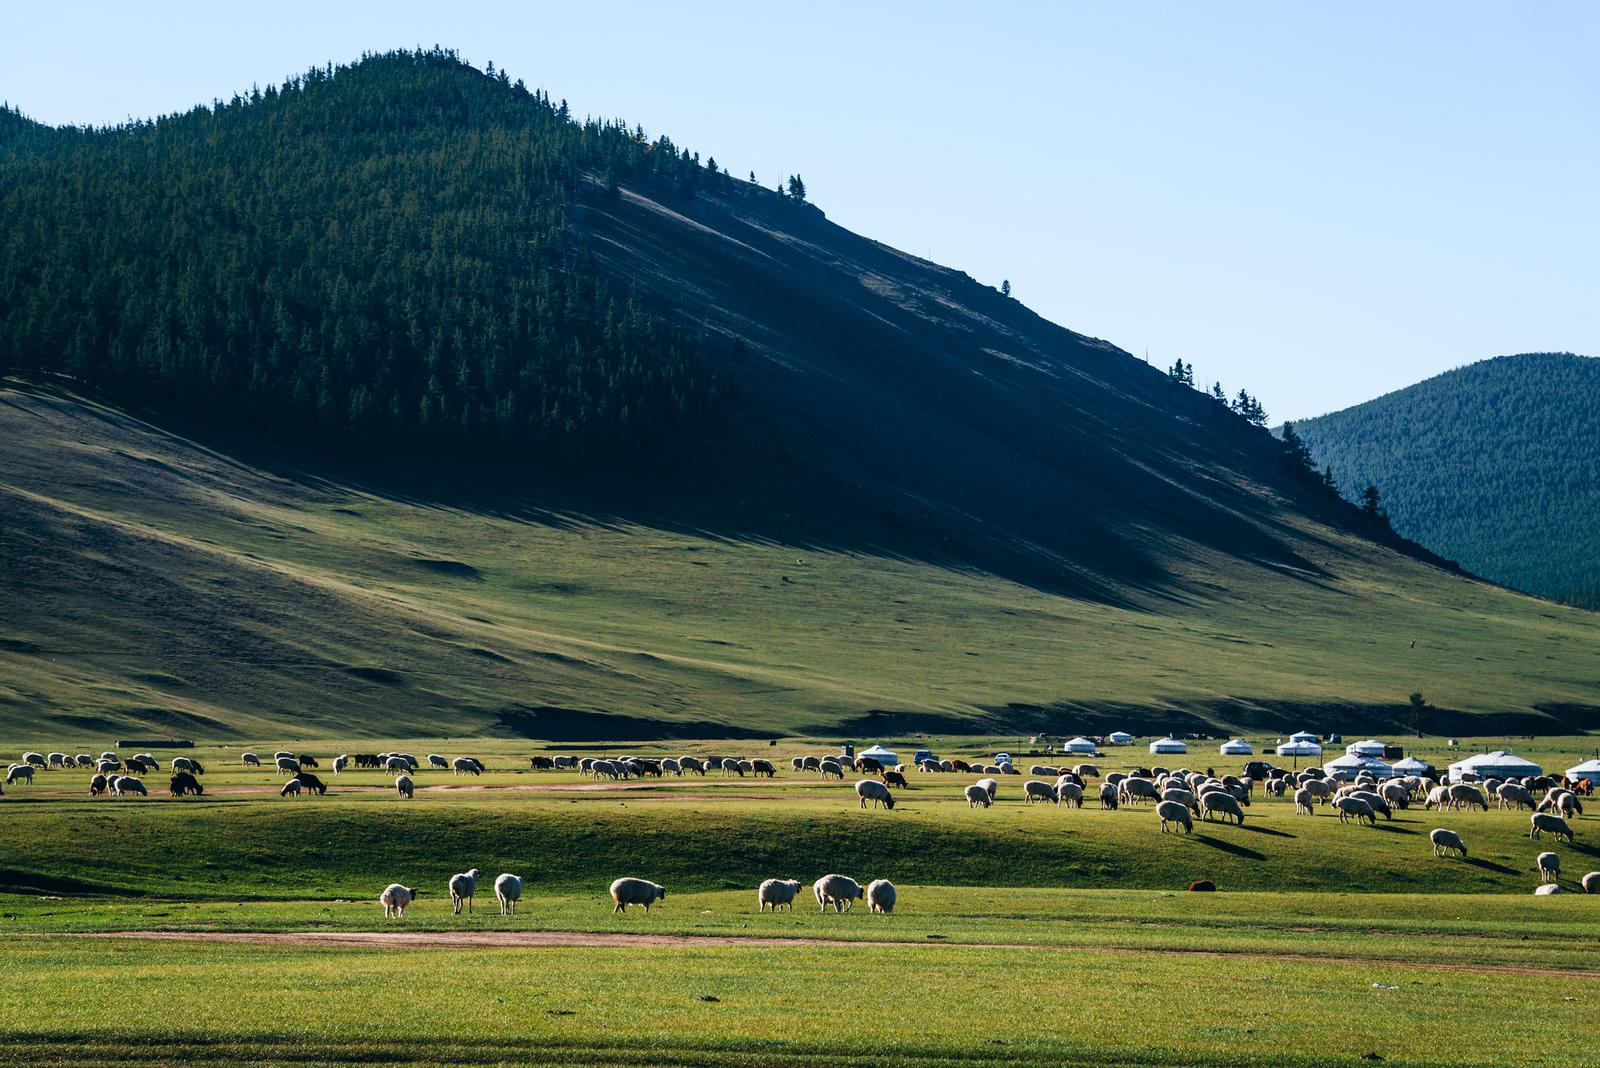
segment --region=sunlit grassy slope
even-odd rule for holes
[[[1357,730],[1390,722],[1414,689],[1428,696],[1438,731],[1557,730],[1547,712],[1587,727],[1600,677],[1600,630],[1595,617],[1452,575],[1284,511],[1281,536],[1324,573],[1315,576],[1191,548],[1166,564],[1182,580],[1166,590],[1126,589],[1116,605],[903,554],[817,545],[798,521],[790,540],[683,524],[666,504],[621,515],[585,504],[582,493],[507,495],[463,480],[400,492],[238,459],[69,395],[13,387],[0,394],[0,593],[0,735],[29,738],[59,731],[216,737],[364,733],[393,737],[512,732],[539,737],[717,736],[887,728],[1080,730],[1217,724]]]

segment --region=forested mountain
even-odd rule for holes
[[[1600,360],[1564,352],[1504,356],[1466,366],[1352,408],[1295,424],[1318,465],[1330,466],[1340,488],[1354,500],[1367,485],[1376,485],[1394,528],[1476,573],[1531,593],[1600,610]]]
[[[699,439],[713,422],[721,390],[701,359],[704,337],[642,309],[625,286],[607,283],[571,222],[580,185],[629,179],[651,187],[690,188],[704,169],[664,138],[652,143],[614,123],[573,122],[565,108],[503,75],[479,76],[446,51],[379,55],[349,67],[316,69],[283,85],[158,120],[99,130],[48,130],[8,111],[0,125],[0,371],[59,371],[117,398],[279,432],[287,426],[343,447],[569,464],[620,454],[657,456]]]
[[[9,373],[0,400],[0,732],[46,721],[86,731],[151,730],[263,736],[289,722],[324,735],[503,732],[637,737],[921,728],[976,730],[1345,725],[1390,723],[1421,689],[1442,728],[1492,713],[1502,728],[1567,730],[1595,721],[1600,629],[1591,618],[1458,575],[1328,489],[1292,447],[1272,437],[1247,390],[1229,404],[1108,344],[1047,322],[1001,290],[834,226],[794,175],[780,189],[731,176],[659,135],[585,119],[503,74],[432,52],[378,55],[193,112],[109,130],[46,129],[11,111],[0,117],[0,346]]]

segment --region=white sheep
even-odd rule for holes
[[[998,780],[992,777],[986,777],[978,780],[977,785],[985,789],[989,796],[992,802],[998,789]]]
[[[758,911],[776,911],[783,906],[792,911],[794,901],[802,884],[797,880],[766,879],[760,884],[757,895]]]
[[[1164,833],[1168,831],[1170,824],[1182,826],[1186,833],[1192,833],[1192,824],[1189,806],[1179,801],[1164,800],[1157,803],[1155,811],[1160,821],[1160,830]]]
[[[454,914],[459,915],[464,903],[470,916],[477,882],[481,872],[475,868],[467,872],[453,875],[448,884],[449,894]]]
[[[863,896],[864,890],[854,879],[838,874],[830,874],[818,879],[813,885],[814,894],[821,910],[824,914],[829,903],[834,905],[836,913],[846,911],[853,905],[853,901]]]
[[[1600,871],[1591,871],[1582,877],[1580,884],[1585,893],[1594,894],[1600,894]]]
[[[1366,801],[1353,797],[1348,796],[1336,798],[1333,802],[1333,807],[1340,813],[1339,818],[1340,822],[1347,822],[1353,818],[1358,825],[1364,820],[1371,825],[1375,826],[1375,816],[1371,806]]]
[[[1056,787],[1049,783],[1039,780],[1030,779],[1024,783],[1024,802],[1030,804],[1036,801],[1043,801],[1054,804],[1059,800]]]
[[[467,773],[476,776],[481,774],[483,768],[475,758],[467,757],[456,757],[451,762],[452,774],[457,775]]]
[[[395,778],[395,785],[398,796],[408,799],[414,798],[414,783],[408,775],[401,774]]]
[[[642,905],[648,913],[650,905],[665,898],[665,889],[658,884],[634,877],[625,877],[615,880],[610,886],[610,894],[614,904],[614,913],[623,913],[629,905]]]
[[[52,752],[47,755],[48,764],[53,767],[63,767],[68,766],[68,759],[67,754],[60,752]]]
[[[568,770],[576,768],[578,761],[576,757],[571,755],[557,755],[552,758],[552,763],[555,768]]]
[[[109,783],[107,777],[103,774],[97,774],[90,780],[90,793],[91,797],[96,796],[107,791]]]
[[[389,772],[407,773],[412,770],[411,762],[403,756],[397,755],[391,755],[385,759],[384,766],[384,771]]]
[[[1225,823],[1231,815],[1237,824],[1242,826],[1244,815],[1239,799],[1225,790],[1217,789],[1201,794],[1198,800],[1203,819],[1209,821],[1214,813]]]
[[[144,783],[140,779],[130,776],[119,776],[112,782],[111,793],[115,796],[122,796],[126,794],[136,794],[147,797],[147,790]]]
[[[302,769],[298,761],[293,757],[275,757],[276,769],[281,773],[293,775],[299,774]]]
[[[1117,785],[1108,780],[1101,785],[1098,792],[1099,799],[1102,810],[1116,810],[1118,806],[1118,798]]]
[[[5,786],[25,781],[31,785],[34,777],[34,766],[27,764],[11,764],[5,780]]]
[[[1118,784],[1118,799],[1120,803],[1125,804],[1146,800],[1159,801],[1160,795],[1153,781],[1139,777],[1129,777]]]
[[[241,756],[241,762],[243,766],[252,767],[261,767],[261,762],[260,757],[256,754],[252,752],[244,752]]]
[[[441,754],[431,753],[426,758],[430,767],[435,768],[444,769],[450,767],[450,764],[446,757]]]
[[[1540,875],[1541,882],[1554,883],[1559,882],[1560,864],[1560,856],[1554,852],[1547,851],[1539,853],[1536,859],[1537,868]]]
[[[380,896],[380,901],[384,907],[386,918],[402,918],[406,908],[413,902],[418,892],[414,889],[405,887],[401,884],[395,883],[388,886]]]
[[[854,788],[860,802],[860,807],[864,809],[868,807],[868,800],[872,801],[874,807],[881,805],[891,810],[895,807],[894,797],[888,786],[876,779],[864,779],[857,782]]]
[[[1435,828],[1429,835],[1435,856],[1444,856],[1451,852],[1457,853],[1464,858],[1468,856],[1468,852],[1463,840],[1457,832],[1443,828]]]
[[[966,787],[964,793],[970,808],[980,806],[988,809],[992,804],[992,798],[989,792],[983,785],[974,784]]]
[[[896,903],[897,894],[896,889],[891,882],[885,879],[877,879],[868,884],[865,894],[871,913],[892,914]]]
[[[275,760],[287,757],[292,758],[296,755],[290,751],[276,751],[273,755]]]
[[[342,773],[350,764],[350,758],[347,754],[343,754],[336,757],[333,762],[333,771],[336,776]]]
[[[1083,788],[1080,784],[1073,782],[1059,782],[1056,787],[1058,795],[1058,805],[1066,805],[1070,804],[1078,808],[1082,808]]]
[[[1530,838],[1536,838],[1545,833],[1553,835],[1558,841],[1564,839],[1568,842],[1572,841],[1573,833],[1566,820],[1559,816],[1535,812],[1530,817],[1531,823]]]
[[[735,758],[728,757],[721,760],[720,765],[720,769],[723,777],[727,777],[730,772],[737,775],[742,778],[745,772],[741,766],[741,762]]]
[[[1507,782],[1500,785],[1496,791],[1497,801],[1497,807],[1501,809],[1519,809],[1524,806],[1533,810],[1536,806],[1532,793],[1525,787],[1515,782]]]
[[[302,782],[297,778],[286,780],[280,791],[280,797],[295,796],[299,796],[302,792]]]
[[[48,766],[47,758],[43,754],[36,752],[25,752],[22,757],[22,763],[37,767],[44,768]]]
[[[1447,789],[1450,807],[1455,808],[1464,806],[1469,808],[1477,807],[1487,811],[1489,806],[1482,792],[1475,786],[1464,783],[1452,784]]]
[[[661,769],[664,774],[671,774],[675,776],[681,777],[682,773],[682,769],[679,760],[676,758],[667,757],[661,761]]]
[[[502,915],[514,915],[516,903],[520,900],[522,892],[522,881],[520,877],[513,874],[506,873],[498,876],[494,884],[494,890]]]
[[[1537,896],[1543,896],[1559,894],[1563,892],[1559,884],[1551,883],[1538,885],[1533,892]]]

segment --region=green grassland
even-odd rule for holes
[[[0,1037],[11,1055],[44,1064],[102,1060],[134,1048],[144,1063],[799,1064],[1355,1064],[1372,1052],[1395,1064],[1540,1064],[1600,1023],[1600,897],[1574,893],[1536,899],[1533,855],[1548,847],[1563,856],[1565,889],[1600,864],[1599,813],[1579,817],[1572,845],[1529,841],[1526,814],[1404,811],[1367,829],[1258,797],[1242,827],[1198,823],[1192,837],[1161,833],[1149,808],[1064,810],[1021,803],[1021,778],[1005,778],[994,809],[970,810],[959,795],[970,776],[913,774],[894,811],[859,809],[851,786],[781,769],[776,779],[686,778],[610,784],[526,768],[527,746],[414,740],[392,743],[415,753],[472,751],[490,766],[482,778],[421,770],[415,800],[397,799],[385,774],[324,772],[326,798],[278,799],[276,772],[238,766],[238,745],[202,747],[204,798],[163,797],[166,774],[149,776],[149,799],[87,798],[84,770],[45,771],[0,799],[7,842],[0,863]],[[900,886],[895,915],[819,913],[807,896],[794,912],[757,913],[752,889],[769,875],[809,880],[833,870]],[[670,889],[656,909],[613,915],[605,885],[623,873],[653,878]],[[452,916],[444,887],[450,874],[472,866],[486,874],[473,914]],[[487,884],[502,870],[522,875],[526,893],[515,917],[500,917]],[[385,921],[375,897],[392,880],[423,890],[403,920]],[[1434,825],[1457,828],[1472,848],[1469,860],[1434,858],[1425,835]],[[1581,755],[1591,738],[1544,739],[1525,751],[1553,768]],[[749,742],[628,745],[633,752],[756,752]],[[941,751],[968,755],[1015,744],[996,737]],[[1100,760],[1105,771],[1149,759],[1131,748]],[[759,750],[780,760],[823,744],[790,742]],[[1187,892],[1198,878],[1215,879],[1222,893]],[[1503,746],[1508,739],[1468,739],[1462,749]],[[173,940],[227,934],[245,942]],[[395,933],[437,939],[402,946]],[[1185,763],[1208,763],[1198,744]],[[1444,760],[1437,742],[1418,751]]]
[[[1513,729],[1566,734],[1593,708],[1600,666],[1598,617],[1458,577],[1284,512],[1274,528],[1325,574],[1291,573],[1192,547],[1166,561],[1179,579],[1160,590],[1127,589],[1119,602],[1079,598],[910,555],[811,543],[802,519],[784,540],[652,519],[647,505],[621,517],[599,508],[545,511],[535,498],[474,497],[469,477],[419,496],[332,478],[258,468],[80,400],[7,389],[0,417],[8,610],[0,621],[0,735],[19,737],[44,728],[86,736],[259,737],[286,730],[308,739],[367,734],[592,738],[832,733],[876,720],[935,729],[1166,730],[1185,723],[1276,730],[1301,719],[1348,731],[1392,727],[1410,692],[1421,690],[1435,708],[1435,733]]]

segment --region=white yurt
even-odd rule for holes
[[[1254,754],[1253,746],[1242,739],[1235,738],[1222,744],[1219,751],[1222,755],[1233,756]]]
[[[1121,731],[1117,731],[1111,733],[1108,737],[1108,742],[1112,745],[1123,746],[1132,744],[1134,738],[1131,734]]]
[[[1469,757],[1449,765],[1448,770],[1450,778],[1455,783],[1471,779],[1482,780],[1492,777],[1501,779],[1542,774],[1542,769],[1537,765],[1508,751],[1495,751]]]
[[[1065,742],[1062,747],[1063,752],[1073,754],[1095,755],[1097,751],[1097,746],[1093,741],[1080,736]]]
[[[1319,737],[1314,733],[1306,731],[1302,731],[1291,735],[1289,739],[1290,743],[1301,742],[1315,744],[1319,744]]]
[[[1375,758],[1351,754],[1347,754],[1325,763],[1322,768],[1328,777],[1342,781],[1354,780],[1361,772],[1369,772],[1374,778],[1385,779],[1393,777],[1395,773],[1390,765]]]
[[[1149,746],[1149,753],[1154,754],[1182,754],[1187,752],[1187,744],[1170,736],[1153,741]]]
[[[1430,775],[1433,770],[1432,766],[1421,760],[1408,756],[1396,762],[1391,766],[1396,775]]]
[[[1575,781],[1581,779],[1600,785],[1600,759],[1594,759],[1569,768],[1565,773],[1568,778]]]
[[[870,758],[886,766],[891,767],[899,763],[899,759],[896,753],[880,744],[876,744],[857,754],[858,758]]]
[[[1387,748],[1384,742],[1371,739],[1348,744],[1345,751],[1347,755],[1382,758]]]
[[[1314,757],[1322,755],[1322,746],[1314,741],[1297,740],[1291,739],[1290,741],[1280,744],[1276,749],[1277,756],[1302,757]]]

